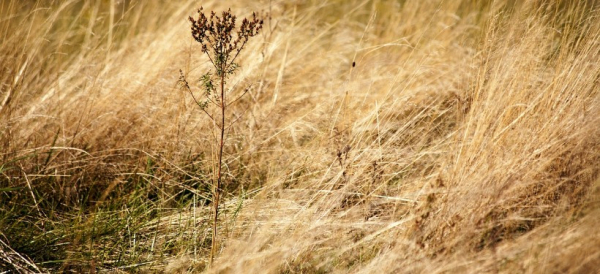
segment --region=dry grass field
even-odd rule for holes
[[[597,1],[347,0],[178,1],[106,0],[3,0],[0,9],[0,273],[133,273],[480,273],[600,273],[600,6]],[[208,264],[211,245],[211,193],[216,149],[212,124],[178,83],[181,69],[195,92],[200,92],[197,79],[210,69],[209,61],[191,36],[189,18],[201,6],[218,12],[231,8],[232,13],[244,18],[255,11],[266,16],[262,32],[250,41],[239,57],[240,68],[228,81],[228,93],[249,92],[229,109],[224,159],[224,185],[219,222],[219,249],[213,265]]]

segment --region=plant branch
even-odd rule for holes
[[[231,102],[226,105],[229,106],[233,104],[239,100],[247,93],[248,93],[248,92],[251,87],[251,86],[247,88],[246,88],[243,93]]]
[[[213,123],[213,135],[218,147],[218,152],[216,166],[213,170],[213,215],[212,238],[211,249],[209,261],[211,265],[218,250],[218,221],[220,197],[223,190],[223,157],[227,130],[240,119],[240,115],[226,127],[226,111],[228,107],[235,103],[248,92],[249,88],[231,102],[227,104],[226,79],[229,75],[233,74],[239,66],[234,62],[244,48],[249,38],[257,35],[262,28],[263,20],[258,18],[254,12],[251,20],[244,18],[241,25],[234,36],[233,32],[236,28],[236,16],[232,15],[230,10],[224,12],[219,17],[215,12],[211,12],[208,18],[201,7],[198,11],[198,20],[190,17],[192,37],[202,46],[202,53],[207,55],[216,72],[216,77],[207,72],[202,78],[208,101],[201,103],[196,99],[182,73],[181,80],[203,112],[209,116]],[[209,102],[219,108],[221,116],[217,117],[209,114],[205,108],[209,107]],[[213,84],[213,77],[217,78],[220,82],[218,94]],[[211,100],[211,95],[215,95],[215,100]],[[220,139],[215,135],[220,134]],[[220,117],[220,123],[216,121]]]

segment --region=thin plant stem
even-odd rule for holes
[[[191,30],[193,38],[202,45],[202,52],[207,55],[216,72],[216,76],[220,82],[216,100],[212,100],[210,96],[214,96],[216,91],[213,84],[213,74],[207,73],[200,79],[205,90],[206,101],[200,101],[195,97],[182,71],[180,81],[183,87],[191,94],[194,101],[211,120],[214,126],[213,134],[220,131],[220,139],[216,140],[218,144],[218,157],[216,165],[216,172],[213,168],[213,183],[213,219],[211,249],[209,261],[211,266],[218,251],[218,224],[220,197],[223,191],[223,185],[224,181],[222,171],[226,132],[226,110],[247,92],[247,90],[238,98],[228,103],[226,99],[226,78],[234,73],[239,65],[234,62],[247,43],[250,37],[256,36],[262,28],[263,22],[254,12],[250,20],[244,18],[240,27],[235,31],[236,16],[232,15],[230,10],[223,12],[221,18],[213,11],[207,17],[203,12],[203,8],[198,9],[199,19],[189,18],[192,24]],[[210,115],[207,109],[211,102],[221,109],[221,124],[216,121],[216,115]]]

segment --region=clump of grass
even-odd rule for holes
[[[219,252],[210,271],[257,273],[305,272],[498,273],[597,272],[600,216],[600,132],[599,53],[600,21],[595,1],[381,1],[337,0],[335,5],[314,1],[272,1],[205,1],[203,5],[217,11],[227,4],[235,11],[270,10],[274,15],[262,44],[249,41],[236,60],[244,65],[226,79],[225,92],[229,100],[241,96],[248,75],[259,78],[253,89],[227,108],[227,128],[223,156],[219,224]],[[212,199],[218,150],[220,107],[213,104],[205,108],[218,123],[200,114],[190,95],[172,96],[182,67],[199,103],[206,101],[205,90],[194,89],[204,72],[214,68],[190,34],[188,17],[198,1],[10,1],[0,1],[0,56],[0,184],[0,271],[47,272],[126,272],[203,271],[211,257],[214,205]],[[211,74],[216,96],[221,92],[217,74]],[[234,192],[239,183],[247,195]]]

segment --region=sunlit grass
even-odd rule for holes
[[[240,58],[241,69],[229,79],[228,86],[235,92],[253,86],[231,111],[239,119],[230,129],[224,155],[225,196],[219,231],[223,245],[210,271],[249,273],[345,272],[501,273],[594,272],[600,263],[598,225],[599,216],[600,106],[600,23],[595,1],[562,2],[557,4],[451,1],[268,1],[202,2],[206,11],[230,9],[239,16],[270,11],[262,32]],[[197,272],[206,270],[211,243],[210,208],[211,176],[216,154],[211,145],[211,121],[199,113],[192,99],[177,87],[180,69],[188,73],[188,80],[200,78],[210,68],[190,34],[188,17],[198,9],[197,1],[10,1],[0,2],[0,148],[0,270],[67,272],[115,271]]]

